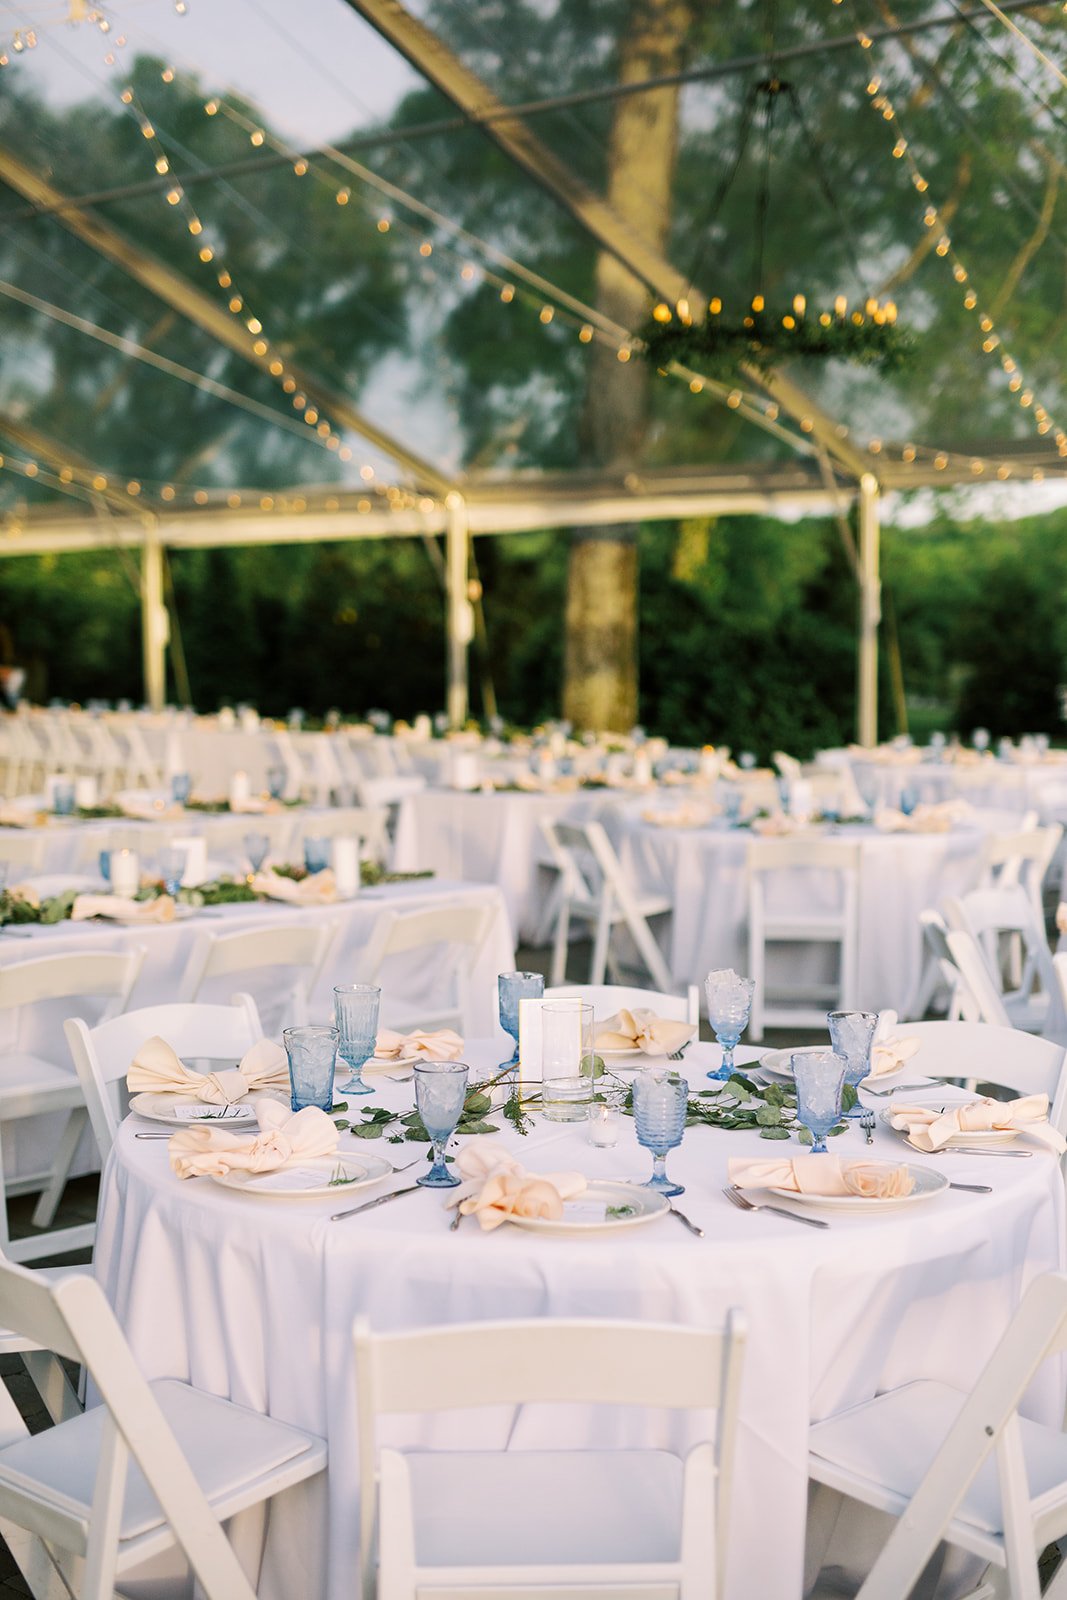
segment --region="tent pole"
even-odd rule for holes
[[[859,745],[870,748],[877,743],[878,697],[878,631],[881,615],[879,487],[876,477],[866,472],[860,479],[859,515],[860,597],[860,619],[858,649],[857,737]]]
[[[468,651],[473,632],[473,617],[468,591],[469,531],[466,502],[458,492],[452,490],[446,497],[446,559],[447,711],[449,726],[454,729],[462,727],[467,719],[469,702]]]
[[[166,649],[169,632],[169,621],[163,600],[163,547],[156,530],[146,528],[142,551],[141,594],[144,697],[151,710],[160,711],[165,705]]]

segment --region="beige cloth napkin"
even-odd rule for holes
[[[650,1010],[639,1009],[632,1011],[625,1008],[596,1027],[594,1049],[609,1052],[637,1048],[650,1055],[661,1056],[670,1054],[692,1038],[696,1030],[694,1025],[660,1017]]]
[[[851,1196],[876,1199],[900,1198],[913,1192],[914,1180],[905,1165],[843,1159],[828,1155],[801,1155],[793,1158],[763,1159],[730,1158],[728,1164],[729,1182],[741,1188],[780,1188],[798,1193],[825,1196]]]
[[[150,924],[171,922],[175,916],[175,901],[171,896],[164,894],[152,899],[141,901],[119,895],[86,893],[78,895],[74,900],[71,912],[71,921],[79,921],[97,917],[126,922]]]
[[[375,1049],[375,1059],[383,1061],[414,1057],[431,1060],[456,1060],[462,1055],[464,1039],[452,1030],[444,1029],[429,1032],[417,1029],[406,1035],[383,1028],[377,1034]]]
[[[762,837],[782,837],[792,835],[799,831],[797,822],[789,816],[781,813],[774,813],[770,816],[754,818],[751,823],[751,831]]]
[[[445,1199],[446,1208],[458,1205],[463,1215],[476,1215],[483,1231],[491,1231],[515,1215],[556,1220],[563,1216],[564,1201],[576,1197],[585,1191],[588,1180],[578,1172],[530,1175],[502,1144],[483,1139],[476,1145],[468,1146],[457,1156],[457,1166],[464,1181]]]
[[[28,828],[43,825],[46,815],[43,811],[29,810],[14,806],[0,806],[0,827],[15,828]]]
[[[1057,906],[1056,917],[1056,926],[1058,931],[1062,934],[1067,934],[1067,902],[1062,902]]]
[[[297,881],[271,871],[258,872],[253,877],[251,887],[257,893],[272,899],[299,906],[310,906],[335,903],[337,896],[335,878],[332,869],[326,869]]]
[[[867,1078],[875,1078],[889,1075],[898,1071],[918,1052],[921,1042],[918,1038],[892,1036],[873,1043],[871,1051],[871,1067]]]
[[[944,1147],[953,1136],[1013,1129],[1026,1134],[1060,1154],[1067,1150],[1067,1140],[1048,1124],[1048,1095],[1035,1094],[1008,1101],[999,1101],[987,1098],[944,1108],[892,1103],[889,1108],[889,1120],[894,1129],[905,1132],[911,1143],[924,1151],[933,1152]]]
[[[264,814],[278,810],[279,808],[276,802],[257,796],[250,796],[236,800],[230,798],[228,803],[231,814]]]
[[[886,807],[876,813],[874,820],[875,828],[883,832],[941,833],[950,831],[953,827],[966,822],[973,814],[973,809],[967,801],[944,801],[938,804],[918,805],[909,817],[897,809]]]
[[[179,820],[185,815],[182,807],[164,800],[147,792],[143,794],[132,792],[117,797],[117,803],[122,814],[134,820]]]
[[[243,1098],[250,1090],[289,1089],[289,1078],[286,1052],[271,1040],[263,1039],[247,1051],[236,1068],[203,1075],[187,1067],[168,1043],[159,1036],[153,1036],[139,1048],[127,1073],[127,1087],[130,1093],[157,1092],[190,1095],[211,1104],[230,1104]]]
[[[335,1152],[340,1135],[330,1117],[316,1106],[306,1107],[294,1114],[284,1104],[264,1099],[257,1108],[261,1132],[253,1138],[242,1137],[223,1128],[199,1126],[182,1129],[167,1142],[171,1166],[180,1179],[211,1174],[221,1176],[233,1171],[243,1170],[255,1173],[274,1171]]]
[[[720,811],[721,807],[705,804],[683,803],[674,808],[649,808],[642,811],[641,816],[644,822],[653,826],[668,828],[677,827],[682,828],[706,826]]]

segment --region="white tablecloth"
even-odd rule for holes
[[[329,1019],[333,1013],[332,985],[352,980],[353,964],[386,908],[398,911],[473,905],[490,905],[495,912],[472,974],[468,1030],[485,1035],[497,1024],[496,974],[514,968],[515,956],[508,917],[500,892],[493,887],[428,880],[364,890],[354,900],[311,909],[265,904],[219,906],[175,922],[135,927],[99,922],[4,930],[0,938],[0,963],[7,965],[42,955],[144,947],[146,959],[130,1000],[130,1009],[173,1002],[195,938],[205,928],[222,934],[294,921],[339,923],[339,933],[309,1004],[312,1018]],[[0,1014],[0,1049],[31,1051],[59,1064],[71,1064],[61,1023],[74,1013],[96,1020],[99,1003],[61,1000]],[[12,1176],[39,1169],[58,1137],[63,1123],[53,1115],[20,1120],[3,1128],[5,1169]],[[267,1031],[281,1025],[270,986],[278,981],[275,969],[266,969],[262,978],[253,973],[213,981],[202,989],[201,999],[224,1003],[237,988],[255,995]],[[415,955],[388,971],[392,992],[413,1003],[433,986],[434,970]],[[95,1146],[87,1133],[75,1170],[96,1169]],[[383,1018],[389,1019],[390,987],[383,991]]]
[[[938,906],[946,895],[963,893],[971,884],[984,831],[973,825],[941,834],[880,834],[869,826],[843,827],[835,837],[860,844],[858,1006],[865,1009],[892,1007],[903,1013],[921,972],[922,948],[919,912]],[[613,821],[605,817],[630,876],[641,888],[669,893],[675,908],[667,930],[668,962],[675,983],[700,983],[709,970],[726,967],[747,970],[747,883],[745,861],[750,833],[722,828],[657,827],[620,814]],[[829,875],[791,867],[771,889],[778,909],[814,910],[820,894],[838,892]],[[815,954],[810,947],[786,953],[791,976]]]
[[[351,1600],[357,1571],[358,1475],[350,1324],[360,1313],[381,1331],[489,1318],[552,1316],[632,1317],[715,1328],[731,1305],[745,1310],[751,1327],[742,1398],[727,1591],[729,1600],[798,1600],[802,1588],[808,1422],[912,1377],[929,1377],[964,1386],[974,1379],[1034,1275],[1063,1265],[1064,1188],[1055,1158],[1036,1152],[1030,1160],[949,1157],[951,1176],[993,1185],[991,1196],[945,1192],[928,1203],[873,1218],[836,1215],[825,1232],[734,1209],[720,1193],[730,1154],[782,1152],[752,1135],[693,1128],[668,1163],[687,1191],[679,1203],[708,1234],[698,1241],[670,1219],[608,1238],[560,1239],[504,1228],[484,1236],[472,1221],[450,1234],[439,1196],[419,1191],[365,1215],[331,1224],[337,1200],[248,1199],[202,1179],[181,1183],[170,1173],[164,1141],[136,1141],[129,1123],[121,1132],[102,1185],[97,1270],[139,1361],[150,1376],[176,1376],[329,1438],[329,1486],[294,1490],[271,1517],[260,1590],[263,1600]],[[536,1122],[530,1136],[502,1135],[533,1169],[579,1167],[593,1177],[643,1177],[650,1164],[627,1123],[615,1150],[593,1150],[579,1130]],[[545,1411],[465,1413],[458,1445],[455,1419],[397,1423],[391,1442],[473,1448],[534,1448],[546,1443]],[[685,1448],[688,1425],[574,1408],[563,1419],[568,1442],[599,1447],[641,1443]],[[1029,1397],[1030,1414],[1058,1423],[1063,1401],[1054,1374]],[[481,1071],[502,1058],[503,1036],[466,1052]],[[718,1058],[714,1046],[689,1050],[690,1077]],[[903,1148],[880,1127],[873,1155],[900,1157]],[[410,1101],[410,1087],[392,1086],[375,1100],[397,1106]],[[369,1147],[404,1163],[412,1147],[374,1143]],[[859,1129],[840,1138],[841,1153],[860,1154]]]

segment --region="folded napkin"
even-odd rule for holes
[[[0,827],[11,828],[27,828],[41,825],[45,820],[45,812],[36,810],[30,810],[15,806],[0,806]]]
[[[1067,933],[1067,902],[1060,902],[1057,908],[1056,915],[1056,926],[1059,933],[1063,934]]]
[[[458,1206],[463,1215],[476,1215],[483,1231],[491,1231],[515,1215],[556,1220],[563,1216],[563,1201],[577,1197],[586,1190],[588,1180],[578,1172],[530,1175],[502,1144],[483,1139],[477,1146],[469,1146],[457,1156],[457,1166],[464,1181],[445,1200],[446,1207]]]
[[[460,1057],[464,1044],[463,1038],[449,1028],[429,1032],[417,1029],[406,1035],[383,1028],[378,1031],[375,1048],[375,1059],[384,1061],[415,1057],[431,1060],[454,1060]]]
[[[905,1037],[899,1038],[892,1036],[873,1043],[871,1051],[871,1065],[868,1077],[873,1078],[889,1075],[898,1071],[916,1054],[920,1047],[921,1041],[914,1037]]]
[[[175,914],[175,902],[171,896],[164,894],[148,900],[140,901],[114,894],[78,894],[73,903],[71,914],[71,921],[86,920],[95,917],[134,923],[161,923],[173,921]]]
[[[762,837],[779,837],[793,834],[798,831],[798,822],[789,816],[781,813],[774,813],[765,817],[757,817],[753,819],[750,825],[752,832]]]
[[[182,1129],[167,1142],[171,1165],[179,1178],[212,1175],[222,1176],[237,1169],[257,1173],[273,1171],[336,1152],[340,1134],[330,1117],[317,1107],[309,1106],[294,1114],[284,1104],[265,1099],[257,1108],[261,1132],[253,1138],[242,1137],[223,1128],[199,1126]]]
[[[148,791],[143,792],[131,791],[117,796],[117,803],[122,814],[134,820],[177,820],[182,818],[184,814],[182,807]]]
[[[286,1052],[271,1040],[263,1039],[247,1051],[236,1068],[203,1075],[187,1067],[168,1043],[158,1036],[153,1036],[139,1048],[127,1073],[127,1087],[130,1093],[157,1092],[194,1096],[208,1103],[224,1105],[240,1100],[251,1090],[290,1088]]]
[[[235,799],[231,796],[228,801],[229,809],[232,814],[263,814],[279,810],[278,803],[262,797],[249,795],[243,798]]]
[[[1048,1095],[1035,1094],[1008,1101],[999,1101],[987,1098],[944,1108],[892,1103],[889,1108],[889,1119],[893,1128],[905,1132],[910,1142],[923,1151],[933,1152],[944,1147],[953,1136],[983,1132],[1015,1130],[1028,1135],[1060,1154],[1067,1150],[1067,1140],[1048,1124]]]
[[[706,825],[721,808],[707,804],[683,803],[673,809],[659,808],[644,809],[641,814],[642,820],[650,825],[667,828],[672,827],[701,827]]]
[[[271,871],[258,872],[253,877],[251,886],[254,892],[272,899],[300,906],[309,906],[334,903],[337,898],[335,878],[332,869],[325,869],[298,881]]]
[[[901,1198],[913,1192],[914,1180],[905,1165],[843,1159],[828,1155],[803,1155],[788,1159],[759,1159],[729,1158],[728,1173],[730,1183],[743,1189],[778,1188],[798,1193],[825,1196],[852,1196],[875,1199]]]
[[[696,1030],[694,1025],[660,1017],[650,1010],[621,1010],[598,1025],[595,1032],[594,1049],[609,1052],[637,1048],[650,1055],[661,1056],[670,1054],[692,1038]]]

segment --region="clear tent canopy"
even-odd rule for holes
[[[447,535],[453,680],[462,678],[467,535],[714,510],[817,507],[839,513],[864,492],[875,541],[877,494],[899,488],[1057,479],[1067,473],[1064,393],[1067,116],[1060,7],[981,0],[761,0],[713,7],[679,0],[673,24],[685,34],[666,84],[626,82],[637,7],[623,0],[262,0],[5,0],[0,23],[0,553],[118,543],[160,547],[370,535]],[[597,261],[607,251],[642,283],[642,310],[679,320],[746,314],[758,293],[784,316],[855,319],[892,301],[914,344],[909,362],[891,374],[833,359],[791,359],[784,323],[775,367],[711,368],[695,354],[651,370],[650,418],[633,453],[591,468],[581,420],[596,355],[642,363],[641,330],[598,302]],[[667,213],[661,250],[605,202],[619,154],[612,137],[621,96],[677,93],[677,143],[670,194],[630,192],[629,215]],[[868,632],[877,625],[876,547],[867,552]],[[163,648],[149,616],[148,656]]]

